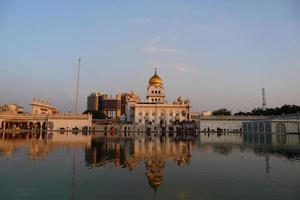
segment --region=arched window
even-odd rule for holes
[[[259,133],[264,133],[264,124],[260,123],[262,124],[259,124]]]
[[[266,125],[266,132],[269,133],[271,132],[271,125],[272,124],[268,123]]]
[[[283,134],[287,133],[286,132],[286,128],[284,123],[278,123],[276,126],[276,133]]]
[[[253,132],[256,133],[258,133],[258,127],[256,123],[255,123],[253,128]]]
[[[248,124],[248,130],[251,134],[252,132],[252,124]]]
[[[243,126],[243,130],[244,132],[248,132],[247,127],[247,125],[245,123]]]

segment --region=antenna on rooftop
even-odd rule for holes
[[[78,69],[77,84],[76,92],[75,107],[75,114],[77,114],[78,108],[78,102],[79,88],[80,73],[80,69],[81,59],[79,56],[78,63]]]
[[[265,110],[266,110],[266,104],[267,106],[265,95],[265,88],[262,88],[262,109]]]

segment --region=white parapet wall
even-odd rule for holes
[[[59,129],[71,130],[74,128],[79,128],[77,129],[81,130],[85,127],[91,127],[92,123],[92,121],[91,116],[87,115],[73,116],[69,115],[65,115],[63,116],[49,116],[48,121],[48,122],[50,126],[48,129],[51,127],[54,130],[61,130]]]
[[[73,128],[77,128],[80,130],[87,127],[88,128],[92,126],[92,115],[88,114],[82,114],[78,115],[70,114],[50,114],[52,115],[44,114],[0,114],[0,122],[1,126],[0,128],[5,129],[26,129],[30,130],[35,129],[33,130],[42,129],[54,130],[67,129],[72,130]]]
[[[255,120],[262,120],[269,119],[269,117],[257,116],[201,116],[200,119],[200,130],[203,131],[210,131],[212,132],[220,130],[219,131],[237,132],[242,131],[243,126],[242,126],[244,121],[245,122]]]

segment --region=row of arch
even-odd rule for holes
[[[243,128],[244,132],[249,133],[272,133],[272,127],[270,122],[266,122],[268,123],[245,123],[243,126]],[[277,123],[276,126],[276,133],[283,134],[287,133],[286,132],[286,127],[284,123]]]
[[[154,92],[152,89],[151,93],[154,94],[154,93],[157,94],[161,94],[161,91],[157,90],[159,91],[155,90]]]
[[[4,121],[2,122],[1,123],[1,128],[4,129],[17,129],[34,130],[41,130],[39,129],[45,130],[47,129],[47,125],[46,122],[8,122]]]

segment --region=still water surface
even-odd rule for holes
[[[202,134],[198,137],[184,138],[158,138],[140,137],[132,139],[108,139],[100,138],[82,142],[69,142],[46,140],[6,140],[0,139],[0,199],[6,200],[11,199],[273,199],[300,199],[300,135],[270,135],[261,140],[250,135],[234,134],[218,134]]]

